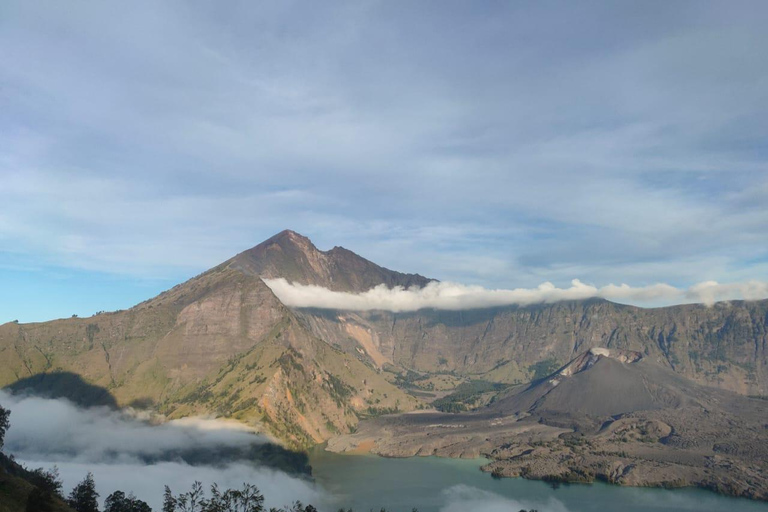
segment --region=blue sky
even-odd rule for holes
[[[0,320],[30,321],[128,307],[218,263],[287,227],[308,235],[322,250],[341,244],[387,267],[485,287],[532,287],[548,280],[561,287],[576,278],[599,287],[613,282],[641,286],[664,282],[683,288],[705,280],[729,282],[768,278],[768,2],[377,2],[55,2],[7,0],[0,7]]]

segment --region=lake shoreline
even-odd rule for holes
[[[726,460],[711,460],[703,467],[686,464],[686,460],[671,450],[660,450],[652,455],[663,460],[643,459],[632,452],[634,447],[629,443],[619,451],[605,451],[605,447],[589,445],[587,440],[580,440],[572,447],[559,436],[572,431],[547,427],[533,427],[539,430],[534,437],[495,445],[487,440],[479,444],[455,439],[446,440],[426,439],[422,436],[395,435],[391,429],[367,429],[365,425],[387,422],[387,418],[381,418],[376,422],[365,422],[357,433],[334,437],[323,444],[323,449],[333,453],[358,456],[365,455],[392,458],[433,457],[468,460],[485,459],[487,463],[479,465],[479,469],[495,478],[520,478],[552,484],[584,484],[603,483],[619,487],[670,489],[699,489],[726,497],[748,499],[764,503],[768,502],[768,490],[752,485],[751,480],[737,481],[728,474],[731,462]],[[758,472],[760,468],[748,468]]]
[[[768,510],[765,502],[730,496],[695,487],[673,488],[616,485],[601,481],[552,483],[545,480],[520,477],[495,478],[485,467],[494,461],[487,458],[467,459],[423,455],[408,457],[385,457],[369,452],[364,453],[356,452],[336,453],[325,450],[323,445],[318,445],[309,452],[316,483],[356,503],[365,505],[361,510],[382,506],[395,510],[408,510],[414,506],[425,512],[444,510],[433,500],[426,505],[415,501],[417,496],[450,493],[450,489],[469,487],[493,494],[495,500],[506,499],[514,500],[514,506],[552,510],[577,510],[585,512],[615,509],[604,505],[621,504],[625,512],[686,510],[717,511],[753,511]],[[414,489],[413,503],[396,497],[391,502],[379,501],[375,497],[385,500],[390,498],[386,487],[399,489],[405,494]],[[435,486],[439,491],[424,491]]]

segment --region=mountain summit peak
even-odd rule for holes
[[[311,242],[309,238],[295,231],[289,229],[285,229],[265,241],[264,243],[281,239],[298,240],[307,241]]]
[[[295,231],[288,229],[286,229],[272,236],[251,249],[248,251],[253,251],[263,246],[268,246],[276,244],[281,246],[285,244],[292,244],[300,246],[307,250],[316,248],[311,240],[307,237]]]
[[[422,287],[432,280],[416,274],[406,274],[386,269],[364,258],[345,248],[337,246],[327,251],[320,251],[308,237],[291,230],[283,230],[256,246],[239,254],[225,263],[232,268],[267,279],[283,278],[292,283],[321,286],[335,291],[362,292],[382,284],[388,287],[401,286],[405,287],[416,286]]]

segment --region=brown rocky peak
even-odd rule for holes
[[[314,247],[314,246],[309,238],[299,233],[292,230],[287,229],[278,233],[260,244],[261,245],[268,245],[272,243],[295,243],[301,245]]]
[[[396,272],[379,266],[347,249],[337,246],[327,251],[320,251],[309,238],[290,230],[284,230],[256,246],[238,255],[226,264],[231,267],[247,273],[268,279],[283,278],[290,282],[308,285],[315,285],[338,291],[362,292],[381,284],[391,287],[396,286],[424,286],[431,280],[419,275]]]
[[[275,249],[290,250],[290,248],[295,248],[306,254],[320,252],[309,238],[297,232],[290,230],[284,230],[271,237],[245,252],[250,254],[259,255],[268,250]]]

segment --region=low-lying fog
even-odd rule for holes
[[[12,396],[0,390],[0,405],[11,410],[11,427],[8,431],[3,451],[16,457],[17,461],[31,469],[41,467],[49,469],[57,465],[67,494],[89,471],[94,473],[97,488],[102,500],[115,490],[132,493],[160,511],[164,486],[168,484],[175,493],[187,491],[196,479],[207,485],[216,482],[222,487],[240,487],[244,482],[256,484],[265,495],[267,506],[284,506],[298,499],[305,503],[318,503],[322,498],[320,489],[308,480],[254,464],[246,460],[223,460],[219,458],[213,463],[202,462],[199,454],[214,453],[219,449],[244,448],[264,440],[235,423],[205,419],[172,421],[155,427],[130,414],[103,408],[80,409],[67,401],[25,396]]]

